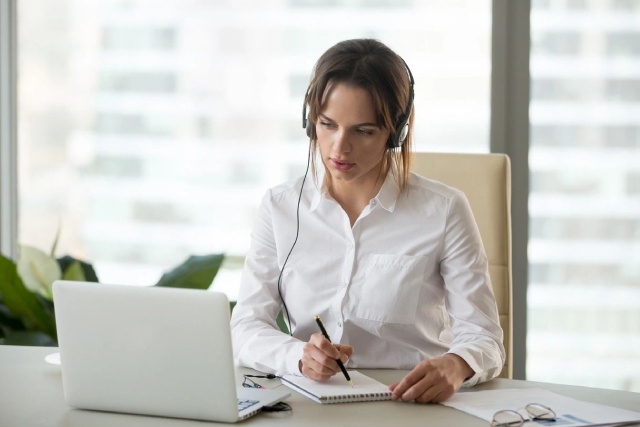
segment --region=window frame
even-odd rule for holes
[[[509,155],[511,163],[512,259],[512,307],[513,325],[512,329],[513,361],[513,379],[526,379],[528,259],[527,252],[529,233],[529,215],[528,211],[529,191],[529,127],[530,77],[529,63],[530,55],[530,18],[531,4],[530,0],[515,1],[505,0],[492,0],[492,47],[490,149],[491,153],[504,153]]]
[[[0,0],[0,253],[13,259],[17,258],[17,116],[17,4],[17,0]]]

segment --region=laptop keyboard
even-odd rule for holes
[[[258,403],[260,401],[256,400],[252,400],[238,399],[238,410],[239,412],[244,410]]]

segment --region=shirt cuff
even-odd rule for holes
[[[468,388],[478,383],[480,379],[482,372],[482,368],[476,361],[467,351],[460,349],[456,350],[447,352],[449,354],[454,354],[460,357],[469,365],[471,369],[475,372],[473,376],[467,379],[462,383],[462,387]]]
[[[303,376],[299,369],[299,362],[301,359],[303,353],[303,349],[306,342],[295,343],[292,349],[288,353],[286,359],[286,364],[287,374],[298,376]]]

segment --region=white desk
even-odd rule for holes
[[[76,410],[67,406],[63,399],[60,367],[47,364],[44,360],[45,356],[58,350],[53,348],[0,346],[0,427],[70,426],[103,427],[192,427],[218,424],[205,422]],[[374,402],[321,405],[293,391],[289,400],[294,412],[277,414],[260,414],[238,424],[249,426],[329,426],[367,427],[376,426],[478,426],[487,427],[487,422],[450,408],[439,405],[427,405],[393,402]],[[631,410],[640,410],[640,393],[635,393],[515,380],[497,379],[470,389],[477,390],[538,387],[581,400],[599,403]],[[390,384],[403,376],[406,371],[383,370],[363,370],[364,373],[386,384]],[[263,385],[267,382],[276,380],[262,380]]]

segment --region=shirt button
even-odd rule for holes
[[[338,326],[341,327],[342,327],[342,324],[339,320],[338,322]]]
[[[371,206],[375,206],[377,204],[376,200],[372,200],[371,202]]]

